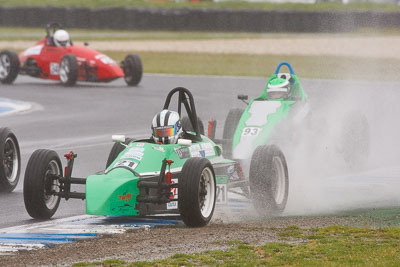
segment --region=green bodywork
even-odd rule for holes
[[[241,117],[234,134],[232,144],[233,158],[238,159],[246,159],[250,158],[252,153],[257,146],[265,144],[268,142],[277,126],[288,117],[291,112],[293,105],[300,102],[305,104],[307,101],[307,97],[300,83],[298,78],[294,73],[291,67],[288,63],[284,62],[279,65],[276,72],[272,75],[270,77],[261,95],[251,100],[248,104]],[[282,65],[288,66],[290,73],[290,79],[291,89],[287,98],[273,99],[268,99],[267,94],[269,84],[276,85],[286,80],[278,77],[280,75],[279,70]]]
[[[172,173],[179,173],[187,159],[191,157],[204,157],[210,160],[213,166],[220,164],[232,163],[232,161],[222,158],[220,147],[204,135],[201,142],[195,142],[190,146],[186,146],[175,144],[158,144],[142,141],[131,142],[117,157],[104,172],[88,176],[86,183],[86,210],[87,214],[102,215],[116,215],[120,216],[124,215],[135,216],[140,215],[136,207],[136,197],[139,193],[139,189],[137,185],[138,181],[147,177],[159,176],[163,160],[165,159],[174,161],[168,170]]]

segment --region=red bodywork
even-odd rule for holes
[[[78,81],[108,82],[121,77],[124,77],[124,73],[120,66],[107,56],[101,53],[84,46],[74,45],[67,47],[57,47],[52,45],[48,45],[45,37],[32,47],[19,54],[19,59],[22,67],[32,63],[26,61],[29,59],[34,59],[38,68],[42,69],[37,76],[43,79],[60,80],[58,72],[59,72],[59,67],[61,60],[65,54],[73,54],[76,58],[78,63],[79,69]]]

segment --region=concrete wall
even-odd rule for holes
[[[400,12],[348,12],[344,11],[330,12],[271,11],[243,10],[189,9],[126,8],[121,7],[115,8],[92,9],[86,8],[32,7],[0,7],[0,26],[44,27],[48,22],[59,22],[67,28],[125,29],[140,30],[201,31],[227,31],[260,32],[336,32],[351,31],[365,27],[383,28],[388,27],[400,28]]]

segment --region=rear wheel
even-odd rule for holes
[[[264,216],[267,215],[277,215],[283,212],[286,206],[288,196],[289,182],[287,164],[284,156],[277,146],[273,145],[265,145],[257,147],[252,156],[250,167],[250,173],[249,178],[251,194],[254,206],[259,213]]]
[[[228,114],[224,124],[223,135],[223,139],[226,140],[223,144],[223,147],[224,157],[231,158],[232,156],[232,144],[234,135],[244,110],[242,109],[237,108],[235,109],[231,109]]]
[[[138,55],[134,54],[130,54],[125,57],[123,64],[124,78],[126,83],[130,86],[134,86],[138,85],[141,80],[143,72],[141,59]]]
[[[186,116],[182,118],[181,121],[182,128],[186,131],[194,131],[194,130],[190,121],[189,117]],[[202,118],[197,117],[197,121],[199,133],[202,135],[204,135],[204,125],[201,119]]]
[[[117,157],[126,147],[120,143],[114,143],[114,144],[109,154],[106,165],[106,167],[107,169],[110,165]],[[127,145],[131,142],[135,140],[136,139],[130,138],[126,138],[124,144]]]
[[[75,56],[71,54],[66,54],[61,60],[59,74],[60,79],[61,83],[65,86],[73,86],[76,82],[78,78],[78,75],[79,69],[77,60]]]
[[[15,52],[7,50],[3,50],[5,51],[0,52],[0,82],[4,84],[9,84],[13,83],[17,76],[19,72],[20,63],[19,60],[18,56]]]
[[[185,163],[178,181],[178,206],[183,220],[186,225],[192,227],[196,227],[205,226],[211,219],[214,211],[216,199],[216,186],[214,170],[208,159],[202,158],[189,158]]]
[[[23,190],[25,206],[27,211],[31,217],[39,219],[48,219],[52,217],[56,211],[60,202],[60,196],[55,195],[54,193],[60,192],[60,183],[58,178],[62,175],[62,167],[60,159],[56,152],[51,150],[41,149],[35,151],[31,156],[28,162],[25,172],[24,185]]]
[[[0,191],[10,192],[15,189],[17,185],[19,180],[21,163],[20,156],[20,151],[18,142],[16,137],[9,128],[0,128],[0,162],[3,164],[0,164]]]

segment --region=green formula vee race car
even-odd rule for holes
[[[24,186],[24,200],[27,211],[34,218],[47,219],[52,217],[58,208],[61,198],[71,198],[86,199],[86,214],[120,216],[140,216],[174,214],[180,217],[187,226],[194,227],[205,226],[210,220],[214,212],[216,202],[225,204],[229,201],[227,191],[239,187],[242,196],[252,200],[257,210],[264,214],[276,214],[283,211],[285,205],[276,205],[275,199],[285,197],[274,193],[277,184],[289,181],[285,158],[277,146],[265,146],[261,152],[262,160],[253,170],[254,176],[245,177],[238,162],[223,158],[222,147],[207,137],[199,133],[195,104],[191,92],[185,88],[179,87],[172,90],[167,96],[163,110],[168,110],[173,95],[177,94],[179,117],[182,117],[182,109],[186,110],[193,131],[184,130],[177,143],[168,144],[157,142],[152,138],[139,140],[130,139],[123,136],[112,136],[115,143],[110,152],[105,170],[83,178],[71,177],[75,156],[73,152],[66,154],[67,164],[64,171],[59,157],[55,151],[42,149],[35,151],[31,156],[26,168]],[[85,193],[71,192],[71,184],[86,184]]]
[[[287,129],[280,129],[289,119],[300,120],[304,119],[309,114],[309,107],[306,95],[301,85],[290,64],[286,62],[282,62],[277,67],[275,73],[271,75],[261,95],[253,99],[248,104],[246,101],[249,97],[245,95],[240,95],[237,97],[248,105],[245,110],[238,108],[230,110],[225,121],[223,134],[225,155],[229,158],[242,159],[246,159],[250,158],[253,152],[257,147],[266,143],[274,143],[278,139],[278,135],[283,135],[287,133]],[[291,73],[280,73],[281,66],[287,66]],[[297,115],[294,119],[292,115]]]
[[[369,128],[368,121],[363,112],[359,110],[347,110],[342,103],[334,107],[333,115],[329,115],[330,110],[312,110],[309,103],[308,97],[292,67],[288,62],[282,62],[277,67],[275,71],[270,77],[261,95],[247,102],[248,95],[239,95],[238,99],[246,103],[246,109],[236,108],[230,110],[225,121],[222,140],[214,139],[215,133],[210,137],[216,142],[222,144],[225,157],[241,162],[245,166],[250,164],[250,178],[252,174],[253,166],[258,163],[264,145],[278,145],[284,151],[294,155],[286,150],[293,151],[295,147],[301,144],[306,146],[306,150],[310,152],[309,158],[321,148],[320,152],[315,160],[321,160],[318,156],[322,156],[324,160],[328,161],[333,157],[340,156],[341,160],[347,167],[356,168],[363,165],[367,160],[369,152]],[[287,67],[290,72],[280,72],[281,67]],[[285,199],[280,199],[285,202]]]

